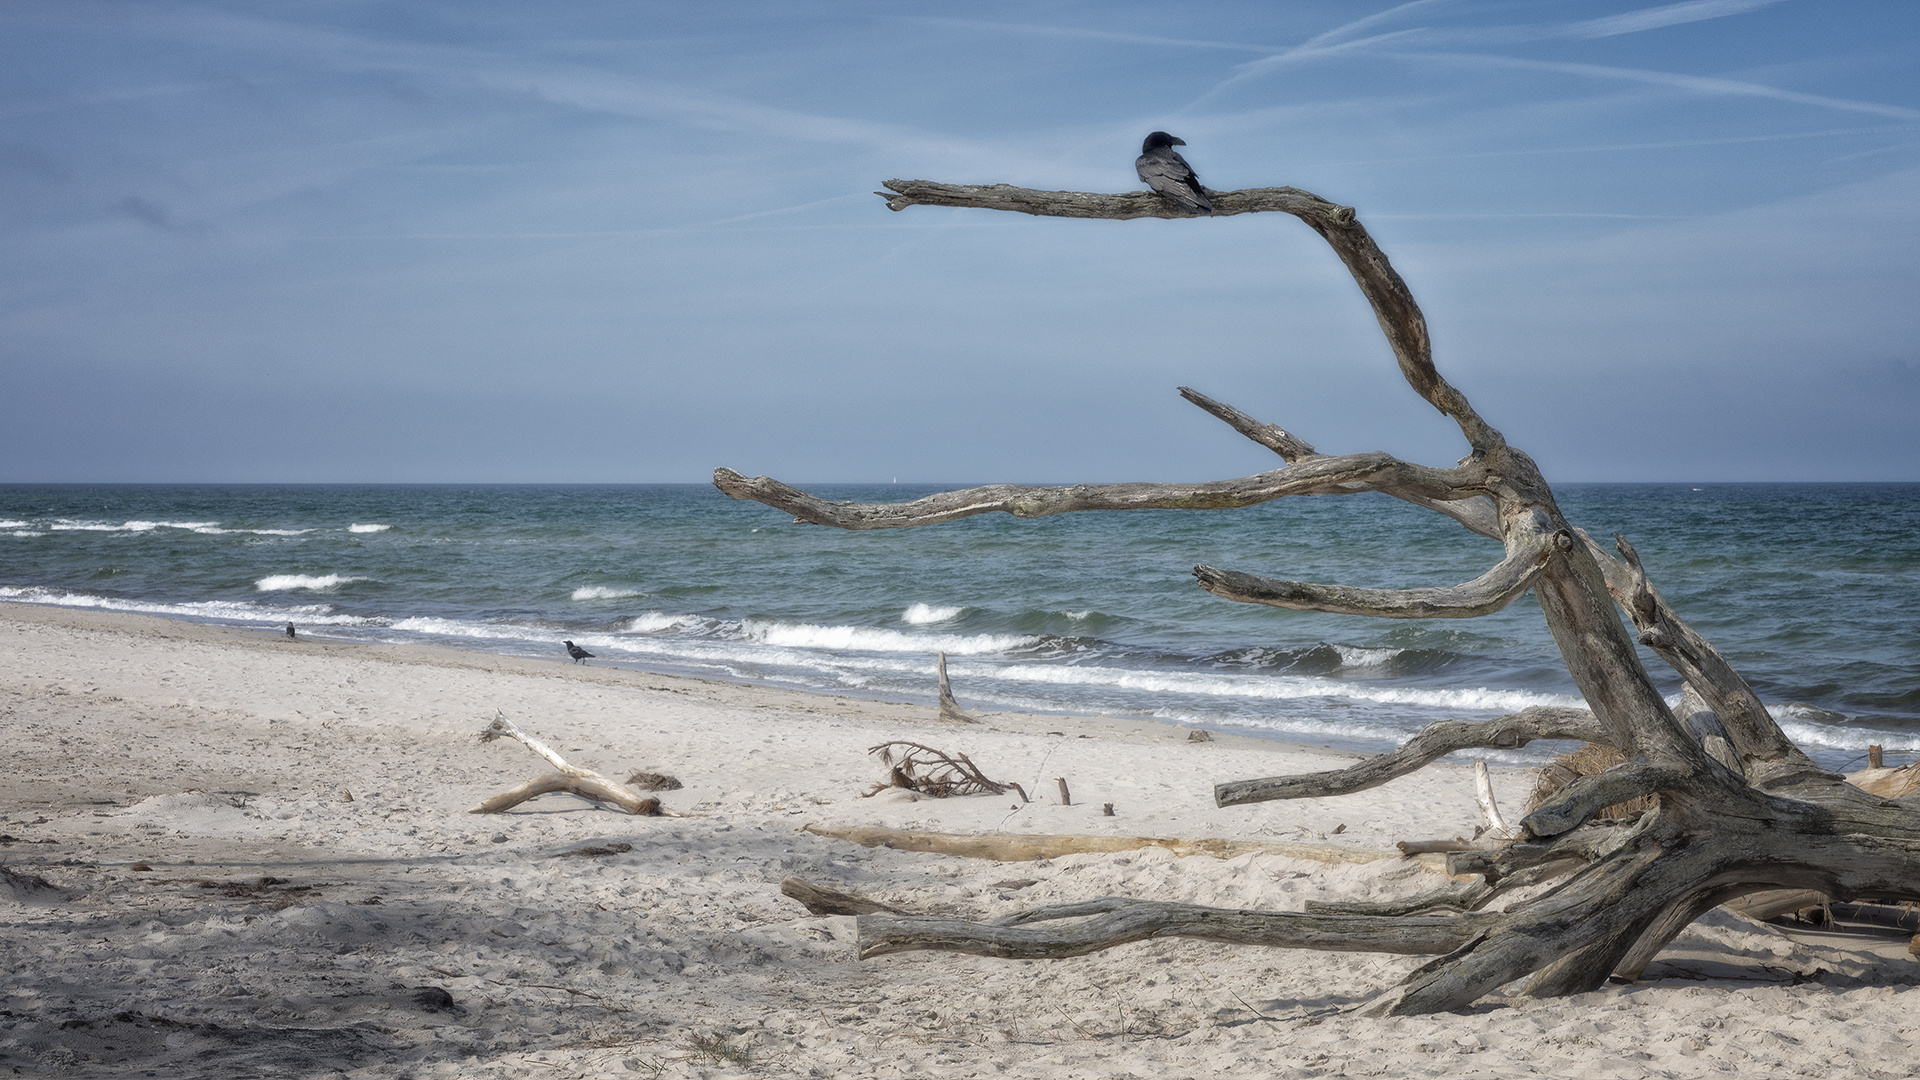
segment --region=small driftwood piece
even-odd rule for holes
[[[971,724],[977,724],[981,721],[959,708],[952,693],[946,666],[944,652],[937,653],[937,670],[939,713],[941,719],[949,722]]]
[[[840,915],[906,914],[896,908],[852,894],[810,883],[796,877],[788,876],[781,881],[781,894],[799,902],[816,916]]]
[[[951,754],[914,742],[896,740],[871,747],[868,754],[878,754],[889,769],[889,779],[873,786],[863,797],[870,797],[890,788],[903,788],[938,798],[979,794],[1003,794],[1010,790],[1019,794],[1023,802],[1030,801],[1019,783],[991,781],[964,753]]]
[[[593,771],[570,764],[559,753],[502,716],[497,716],[489,726],[480,733],[480,741],[485,743],[504,736],[518,741],[553,765],[557,771],[535,778],[484,801],[470,809],[469,813],[500,813],[542,794],[561,792],[618,807],[633,815],[653,816],[662,813],[658,798],[644,797],[613,780]]]

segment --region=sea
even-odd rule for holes
[[[996,513],[918,529],[850,532],[806,524],[703,485],[0,485],[0,601],[121,611],[276,631],[291,621],[305,637],[425,644],[566,661],[563,639],[592,651],[594,664],[909,702],[933,702],[935,653],[945,653],[958,701],[966,709],[1131,717],[1352,750],[1386,750],[1433,720],[1489,718],[1529,706],[1581,703],[1530,595],[1493,616],[1464,620],[1380,620],[1230,603],[1199,590],[1190,573],[1196,563],[1285,578],[1375,587],[1444,586],[1477,577],[1501,557],[1500,547],[1440,516],[1376,494],[1287,499],[1244,510],[1085,512],[1024,521]],[[1626,534],[1675,608],[1743,672],[1793,739],[1827,767],[1859,768],[1869,744],[1883,745],[1889,765],[1920,757],[1920,484],[1594,484],[1559,488],[1562,511],[1596,537]],[[904,502],[944,486],[814,485],[823,498]],[[1515,764],[1542,760],[1555,746],[1474,754]],[[1678,697],[1678,679],[1649,652],[1645,663],[1666,692]]]

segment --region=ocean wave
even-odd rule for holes
[[[586,586],[575,589],[571,595],[571,600],[580,601],[629,598],[644,595],[640,591],[636,590],[602,586]]]
[[[1340,645],[1336,644],[1331,646],[1340,659],[1342,666],[1349,667],[1375,667],[1387,664],[1405,651],[1397,648],[1374,648]]]
[[[947,621],[960,615],[966,608],[959,606],[932,606],[917,601],[908,607],[901,616],[902,621],[910,625],[924,625]]]
[[[649,612],[630,620],[623,632],[649,634],[671,629],[697,627],[707,621],[693,615],[668,615],[657,612]]]
[[[372,580],[364,577],[333,574],[321,575],[282,574],[266,576],[256,581],[255,586],[258,591],[266,592],[302,589],[314,591],[330,590],[344,584]]]
[[[392,524],[363,523],[352,523],[347,530],[351,533],[375,533],[387,531],[394,528]]]
[[[295,620],[308,625],[378,625],[376,620],[337,613],[331,604],[273,606],[247,601],[207,601],[168,603],[135,600],[30,586],[26,587],[0,587],[0,599],[54,606],[88,608],[132,613],[255,622],[263,621],[276,623]]]
[[[113,532],[144,533],[162,529],[177,529],[205,535],[251,534],[256,535],[297,536],[313,531],[309,529],[278,529],[222,528],[219,521],[175,521],[135,519],[116,524],[72,519],[57,519],[46,528],[58,532]],[[0,523],[0,529],[15,525],[25,526],[25,522],[13,523]]]
[[[16,529],[8,531],[7,535],[17,537],[38,537],[48,535],[46,531],[39,531],[28,529]]]
[[[26,521],[6,519],[0,519],[0,529],[17,529],[30,527],[31,523]]]
[[[944,652],[955,655],[979,655],[1003,653],[1035,644],[1040,640],[1032,636],[996,635],[912,634],[885,628],[761,622],[750,620],[741,625],[740,634],[748,640],[786,648],[880,652]]]
[[[388,624],[390,629],[406,632],[478,639],[538,641],[552,634],[539,628],[500,623],[484,623],[430,616],[415,616],[395,620]]]
[[[1536,705],[1577,706],[1582,702],[1575,696],[1483,688],[1394,687],[1369,683],[1349,683],[1322,678],[1271,676],[1244,676],[1143,670],[1087,665],[1017,665],[983,673],[1003,680],[1064,685],[1103,686],[1126,690],[1271,700],[1335,697],[1373,702],[1481,711],[1495,710],[1509,712]]]

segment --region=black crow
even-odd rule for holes
[[[296,638],[297,636],[295,627],[293,623],[289,622],[285,629],[286,636],[292,639]]]
[[[1191,214],[1211,214],[1213,210],[1209,199],[1191,167],[1173,147],[1186,145],[1183,140],[1161,131],[1154,131],[1144,140],[1141,156],[1136,159],[1136,170],[1140,179],[1156,192],[1178,204]]]
[[[588,658],[593,658],[595,655],[576,645],[572,641],[568,640],[563,642],[568,654],[577,663],[581,662]]]

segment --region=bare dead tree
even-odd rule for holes
[[[860,917],[862,956],[929,948],[1022,959],[1073,956],[1143,939],[1176,936],[1282,947],[1438,955],[1370,1005],[1377,1014],[1415,1014],[1464,1008],[1498,987],[1529,976],[1525,992],[1548,997],[1593,990],[1611,975],[1632,978],[1692,920],[1733,898],[1765,889],[1811,889],[1832,898],[1920,899],[1920,798],[1871,795],[1816,765],[1787,737],[1740,674],[1666,603],[1625,537],[1610,552],[1564,519],[1537,465],[1482,418],[1434,367],[1426,322],[1410,291],[1351,210],[1292,187],[1212,193],[1215,217],[1272,210],[1296,215],[1329,244],[1360,285],[1412,389],[1458,426],[1471,451],[1451,468],[1426,467],[1377,452],[1325,456],[1292,434],[1184,387],[1182,396],[1283,458],[1285,466],[1246,477],[1198,484],[1132,483],[1059,487],[987,486],[895,504],[830,503],[771,479],[716,469],[715,484],[730,496],[764,502],[807,522],[857,529],[915,527],[997,510],[1026,518],[1089,509],[1238,508],[1289,496],[1380,492],[1434,510],[1503,545],[1505,557],[1474,581],[1443,587],[1383,590],[1285,580],[1200,565],[1193,570],[1202,588],[1232,601],[1388,618],[1469,618],[1497,611],[1531,590],[1588,710],[1535,708],[1489,721],[1434,723],[1397,750],[1337,771],[1227,782],[1214,789],[1219,805],[1341,795],[1380,785],[1458,749],[1517,747],[1537,738],[1578,739],[1615,748],[1623,762],[1567,784],[1518,822],[1511,842],[1447,854],[1448,870],[1480,880],[1392,904],[1318,904],[1301,913],[1238,911],[1120,898],[1037,908],[987,923],[886,915]],[[881,193],[895,211],[921,204],[1013,210],[1035,215],[1118,219],[1186,216],[1153,193],[1097,194],[895,180]],[[1634,634],[1686,684],[1680,706],[1670,709],[1637,658]],[[1629,820],[1603,820],[1604,810],[1642,798],[1653,808]]]

